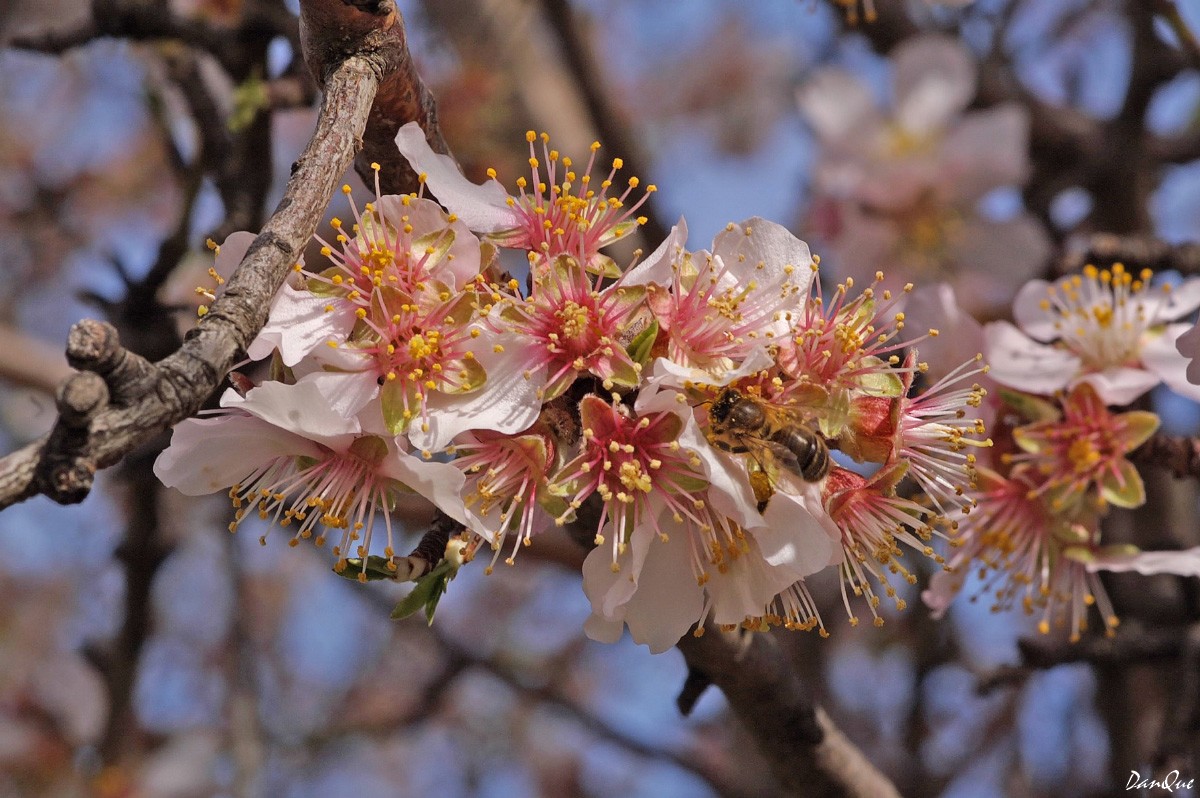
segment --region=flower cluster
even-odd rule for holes
[[[1038,222],[1029,213],[991,213],[982,201],[992,190],[1023,185],[1028,175],[1029,114],[1015,103],[964,113],[976,93],[977,73],[974,58],[957,40],[931,34],[911,38],[894,49],[893,105],[881,109],[869,84],[842,68],[824,67],[807,80],[798,97],[801,111],[822,145],[815,168],[807,226],[827,248],[831,264],[842,278],[867,279],[882,267],[900,276],[950,280],[973,313],[993,314],[1007,303],[1018,286],[1034,275],[1050,254],[1050,243]]]
[[[1128,456],[1158,429],[1159,417],[1145,410],[1119,410],[1162,382],[1188,398],[1200,398],[1200,391],[1186,380],[1186,361],[1176,348],[1187,325],[1170,322],[1200,307],[1200,279],[1154,287],[1149,270],[1135,275],[1119,264],[1103,270],[1092,266],[1055,282],[1031,281],[1017,295],[1013,312],[1018,325],[998,321],[981,328],[968,319],[960,332],[963,337],[981,339],[992,368],[987,378],[999,385],[989,415],[999,418],[996,457],[979,469],[979,485],[969,494],[973,505],[954,520],[961,548],[951,559],[951,570],[935,576],[925,599],[939,614],[973,574],[997,610],[1019,605],[1025,613],[1039,616],[1038,629],[1044,633],[1063,625],[1075,640],[1088,628],[1088,607],[1098,606],[1105,629],[1110,635],[1119,623],[1096,572],[1104,570],[1137,570],[1144,573],[1196,574],[1196,553],[1139,552],[1135,547],[1103,541],[1101,522],[1110,507],[1135,508],[1146,502],[1142,478]],[[959,316],[949,293],[943,293],[938,311],[946,317]]]
[[[494,176],[483,186],[469,183],[447,157],[432,152],[415,124],[401,129],[396,143],[423,179],[423,192],[349,205],[352,221],[334,220],[318,264],[300,264],[274,299],[266,327],[248,349],[250,359],[271,361],[269,380],[225,392],[219,410],[180,425],[155,469],[164,482],[193,494],[227,488],[235,510],[234,530],[250,512],[317,544],[332,543],[338,570],[364,580],[409,575],[395,549],[396,502],[403,493],[420,493],[466,530],[456,545],[454,569],[484,544],[511,565],[520,549],[548,531],[567,526],[594,544],[582,570],[593,613],[586,630],[596,639],[615,640],[627,626],[634,639],[660,652],[706,620],[724,627],[826,629],[805,578],[829,567],[839,573],[842,600],[853,624],[863,611],[879,626],[884,598],[903,609],[907,587],[918,579],[911,552],[945,566],[933,543],[978,501],[977,453],[990,446],[980,414],[986,398],[979,355],[931,370],[915,349],[937,331],[911,337],[903,304],[912,286],[890,291],[879,273],[864,287],[850,280],[824,287],[809,247],[780,226],[757,217],[725,227],[708,249],[689,250],[683,221],[653,253],[622,268],[603,250],[645,221],[636,214],[651,187],[620,175],[620,159],[597,173],[597,144],[582,169],[531,131],[529,173],[511,196]],[[504,250],[517,251],[527,280],[506,273]],[[1113,477],[1099,467],[1087,477],[1107,486]]]

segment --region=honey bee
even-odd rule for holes
[[[830,453],[824,438],[807,424],[799,412],[774,406],[753,397],[744,395],[735,389],[728,387],[721,390],[710,406],[708,438],[715,445],[734,454],[749,453],[758,467],[749,471],[750,482],[761,513],[778,487],[785,493],[794,493],[781,478],[780,468],[807,482],[819,482],[827,476],[831,467]]]

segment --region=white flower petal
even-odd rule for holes
[[[285,283],[273,300],[268,322],[246,350],[251,360],[259,360],[269,357],[274,350],[279,350],[284,366],[293,367],[314,350],[330,340],[344,340],[356,322],[354,305],[338,298],[317,296],[306,290],[298,290]]]
[[[905,40],[892,52],[895,74],[894,79],[897,121],[907,130],[918,135],[931,133],[945,128],[951,119],[965,109],[974,96],[976,88],[976,68],[973,58],[958,41],[942,35],[930,34]]]
[[[283,456],[320,456],[321,450],[317,444],[251,416],[236,413],[200,419],[187,419],[174,427],[170,445],[158,456],[153,468],[155,474],[166,486],[175,488],[187,495],[204,495],[229,487],[272,459]]]
[[[681,217],[664,241],[647,257],[626,273],[622,281],[622,285],[642,285],[653,283],[663,286],[670,286],[673,281],[673,271],[672,266],[684,252],[688,234],[685,218]]]
[[[983,327],[985,360],[990,366],[989,376],[997,382],[1010,387],[1036,394],[1048,395],[1067,386],[1079,374],[1081,363],[1079,358],[1064,350],[1034,341],[1008,322],[994,322]]]
[[[1149,335],[1142,340],[1141,359],[1146,369],[1158,376],[1162,381],[1176,393],[1196,401],[1200,401],[1200,387],[1190,381],[1188,371],[1192,367],[1187,358],[1182,355],[1177,347],[1179,340],[1188,332],[1190,325],[1185,323],[1170,325],[1159,334]]]
[[[1093,386],[1101,400],[1108,405],[1127,405],[1147,392],[1160,382],[1159,376],[1147,370],[1124,367],[1111,367],[1103,371],[1085,374],[1072,381],[1070,387],[1085,382]]]
[[[454,240],[449,249],[446,257],[442,257],[432,272],[433,278],[445,283],[455,290],[460,290],[479,274],[481,263],[480,241],[461,219],[451,222],[440,206],[428,199],[409,197],[407,206],[401,197],[394,195],[386,195],[378,198],[376,205],[383,218],[396,227],[403,225],[402,217],[407,216],[408,222],[413,228],[413,239],[418,239],[437,231],[449,228],[454,232]],[[422,258],[423,252],[416,252],[415,257]],[[395,234],[389,233],[389,238],[394,240]]]
[[[1024,184],[1030,169],[1028,149],[1030,122],[1028,110],[1016,103],[1007,103],[965,115],[947,134],[938,153],[943,171],[941,182],[955,197],[972,202],[996,187]]]
[[[675,534],[665,543],[654,537],[642,568],[636,592],[625,606],[625,621],[635,642],[647,645],[652,653],[661,653],[673,647],[701,617],[704,602],[702,588],[698,585],[692,569],[691,550],[688,542],[683,534]]]
[[[380,473],[404,484],[432,503],[447,515],[465,526],[470,526],[471,519],[466,511],[462,497],[465,477],[461,470],[449,463],[431,461],[406,453],[397,451],[390,454],[380,463]]]
[[[395,140],[401,152],[417,172],[426,174],[426,185],[439,202],[458,217],[469,229],[478,233],[491,233],[514,229],[520,224],[520,215],[508,205],[509,195],[498,182],[493,181],[480,185],[472,183],[460,172],[456,162],[448,156],[436,153],[429,147],[424,132],[417,123],[411,122],[401,127]]]
[[[766,290],[789,281],[799,286],[799,296],[805,296],[816,274],[812,269],[813,261],[809,246],[781,225],[758,217],[753,217],[738,224],[730,224],[713,239],[713,255],[722,259],[726,267],[744,284],[754,281]]]
[[[220,276],[227,280],[230,278],[247,253],[250,246],[257,237],[255,233],[244,231],[238,231],[229,235],[221,244],[214,264],[214,268]]]
[[[314,371],[300,378],[295,385],[315,388],[322,398],[323,406],[329,410],[347,419],[355,419],[367,407],[370,402],[379,396],[379,385],[372,371],[333,371]],[[357,431],[363,431],[361,425]]]
[[[796,496],[777,492],[770,500],[763,514],[765,525],[750,529],[763,552],[763,557],[768,564],[787,567],[794,577],[791,581],[815,573],[840,560],[841,548],[834,543],[840,539],[840,533],[836,525],[821,506],[819,485],[808,482],[812,489],[808,496]]]
[[[441,450],[458,435],[470,429],[492,430],[512,434],[523,431],[535,422],[541,410],[541,402],[536,392],[546,384],[545,367],[525,378],[524,374],[528,353],[521,337],[515,334],[481,335],[477,340],[476,357],[485,370],[487,378],[483,386],[472,393],[458,395],[438,393],[431,394],[428,400],[430,430],[422,431],[420,423],[414,423],[409,430],[409,438],[415,448],[433,451]],[[499,354],[493,350],[497,344],[504,349]]]
[[[823,142],[842,144],[845,137],[879,125],[880,121],[875,99],[864,83],[846,71],[835,68],[826,68],[817,71],[807,79],[797,93],[797,100],[802,114]]]
[[[345,417],[334,411],[323,393],[313,384],[302,381],[294,385],[287,385],[281,382],[267,382],[250,390],[243,399],[222,400],[226,406],[237,407],[275,426],[317,442],[323,443],[336,450],[342,450],[348,444],[347,437],[357,434],[361,429],[356,419]]]
[[[1156,321],[1163,322],[1174,320],[1190,313],[1200,307],[1200,277],[1189,279],[1171,289],[1164,297],[1158,309]]]
[[[1092,572],[1100,571],[1119,572],[1135,572],[1146,575],[1161,574],[1172,574],[1182,576],[1200,576],[1200,547],[1179,551],[1154,551],[1125,555],[1099,555],[1087,563],[1087,569]]]
[[[1015,321],[1024,332],[1036,340],[1048,342],[1060,337],[1060,333],[1055,326],[1058,316],[1053,307],[1042,306],[1048,301],[1051,284],[1044,280],[1030,280],[1018,292],[1013,302],[1013,313]],[[1055,291],[1060,285],[1055,283]]]

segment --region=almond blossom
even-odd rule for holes
[[[399,449],[393,439],[362,433],[357,421],[331,412],[315,385],[269,382],[251,389],[244,398],[231,389],[222,396],[222,409],[205,418],[186,420],[174,428],[171,443],[155,462],[154,472],[164,484],[189,495],[202,495],[226,487],[236,512],[229,531],[234,531],[252,513],[283,528],[295,527],[291,546],[314,535],[317,546],[324,545],[328,533],[338,536],[333,551],[341,571],[351,556],[363,559],[363,581],[377,516],[382,516],[386,541],[383,557],[394,558],[392,512],[397,494],[415,492],[427,498],[451,518],[467,523],[460,492],[464,477],[453,465],[425,461]]]
[[[1037,221],[1022,210],[999,218],[981,212],[980,200],[993,189],[1023,185],[1028,175],[1029,115],[1015,103],[964,113],[976,93],[976,67],[972,55],[958,42],[940,35],[924,35],[906,40],[893,51],[893,106],[880,108],[868,84],[838,68],[822,68],[806,81],[798,96],[801,111],[820,139],[822,150],[815,171],[808,227],[829,246],[829,260],[839,276],[866,282],[881,267],[894,277],[887,287],[899,289],[899,278],[938,277],[954,284],[972,311],[994,311],[1006,304],[1016,286],[1033,276],[1050,254],[1049,240]]]
[[[1176,341],[1190,326],[1186,323],[1168,324],[1200,307],[1200,278],[1192,278],[1174,288],[1166,284],[1152,289],[1150,269],[1134,275],[1118,263],[1110,269],[1085,268],[1083,274],[1065,277],[1053,283],[1034,279],[1018,292],[1013,311],[1019,328],[1005,322],[995,322],[985,327],[986,354],[994,366],[992,378],[1003,384],[1035,394],[1049,394],[1087,381],[1106,404],[1125,405],[1163,381],[1180,395],[1200,401],[1200,388],[1187,381],[1187,362],[1176,348]]]
[[[432,151],[422,130],[414,121],[402,126],[396,137],[397,145],[434,196],[446,207],[464,221],[469,228],[501,246],[522,249],[544,264],[561,255],[572,256],[593,272],[616,276],[620,270],[599,250],[626,235],[646,220],[634,214],[657,187],[648,184],[639,198],[631,198],[641,183],[636,176],[627,179],[625,188],[616,196],[607,195],[624,163],[619,157],[613,160],[608,175],[597,183],[592,175],[600,142],[593,142],[588,162],[578,174],[573,161],[549,146],[549,135],[528,131],[530,179],[517,178],[518,196],[509,196],[497,179],[496,170],[488,170],[490,182],[478,186],[465,178],[452,158]]]
[[[639,398],[635,415],[594,397],[585,398],[585,451],[561,471],[573,506],[580,505],[590,491],[600,496],[603,505],[597,545],[584,564],[584,586],[594,610],[586,628],[592,638],[614,640],[626,624],[636,640],[659,652],[674,644],[689,628],[709,618],[722,625],[778,623],[811,629],[819,624],[814,607],[799,580],[831,563],[833,532],[799,503],[773,500],[764,517],[755,510],[744,465],[712,447],[698,427],[690,407],[673,390],[659,390]]]
[[[951,559],[947,570],[935,575],[923,599],[939,618],[964,585],[966,576],[973,570],[979,574],[978,595],[991,595],[993,612],[1019,607],[1028,615],[1040,614],[1038,631],[1048,635],[1053,624],[1068,626],[1073,641],[1088,627],[1088,609],[1094,605],[1099,609],[1107,633],[1111,634],[1119,622],[1099,577],[1086,567],[1087,552],[1099,549],[1099,534],[1095,513],[1089,509],[1071,521],[1056,515],[1038,497],[1041,478],[1033,469],[1019,468],[1007,478],[984,468],[980,472],[980,487],[975,497],[975,508],[958,523],[960,551]]]
[[[787,334],[790,314],[808,294],[816,271],[808,246],[778,224],[756,217],[728,226],[714,239],[712,252],[684,250],[687,234],[686,224],[681,222],[659,249],[626,275],[625,284],[646,284],[647,304],[666,336],[666,356],[675,363],[720,373],[741,363],[751,351]]]
[[[1013,462],[1029,463],[1044,476],[1044,481],[1034,491],[1039,494],[1045,493],[1055,509],[1075,501],[1092,486],[1096,488],[1101,501],[1128,508],[1140,506],[1145,500],[1145,491],[1138,470],[1125,456],[1146,441],[1158,429],[1159,421],[1155,414],[1144,411],[1134,411],[1118,414],[1111,413],[1090,383],[1079,383],[1063,401],[1063,417],[1019,427],[1013,431],[1014,439],[1025,453],[1010,457]]]
[[[642,286],[628,285],[622,279],[601,289],[601,278],[591,276],[576,258],[561,256],[534,277],[531,294],[523,299],[513,294],[495,294],[496,303],[491,318],[491,328],[512,332],[517,353],[513,368],[535,386],[540,401],[549,401],[560,395],[581,375],[590,374],[600,379],[605,391],[618,386],[633,389],[638,383],[642,365],[633,361],[622,342],[641,308],[645,290]],[[538,374],[545,375],[540,381],[531,379]]]

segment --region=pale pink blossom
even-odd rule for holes
[[[511,333],[516,339],[515,371],[536,387],[537,398],[547,402],[561,394],[581,375],[592,374],[600,380],[606,391],[616,387],[633,388],[638,384],[642,367],[631,358],[622,341],[643,305],[645,290],[641,285],[626,285],[622,279],[601,289],[602,278],[593,276],[574,258],[564,256],[556,259],[534,277],[531,295],[523,299],[513,294],[499,295],[491,318],[493,328]]]
[[[799,579],[831,564],[836,528],[829,530],[802,505],[780,494],[762,516],[756,511],[744,464],[711,446],[697,426],[691,407],[677,400],[683,395],[662,389],[638,400],[637,416],[628,416],[596,399],[587,399],[592,425],[587,452],[563,470],[580,486],[596,485],[612,528],[584,563],[584,586],[594,608],[585,630],[595,639],[614,640],[626,624],[635,640],[659,652],[674,644],[689,628],[708,619],[723,625],[778,623],[811,629],[820,623]],[[597,456],[613,464],[607,469]]]
[[[244,398],[230,389],[222,398],[223,409],[205,418],[188,419],[175,427],[171,443],[154,464],[155,473],[164,484],[190,495],[203,495],[226,487],[236,511],[230,530],[234,532],[250,512],[281,527],[295,528],[292,545],[313,535],[319,547],[331,532],[339,538],[333,550],[340,571],[350,557],[365,558],[370,550],[377,516],[382,516],[386,537],[385,558],[394,557],[391,511],[399,493],[418,492],[455,520],[468,522],[460,494],[464,479],[461,472],[450,464],[426,461],[399,449],[394,439],[362,434],[357,421],[332,412],[314,385],[268,382],[249,391]]]
[[[407,196],[379,195],[360,212],[350,197],[354,222],[349,232],[337,217],[331,223],[336,235],[333,243],[322,241],[322,254],[329,261],[313,272],[297,264],[293,278],[284,284],[274,299],[267,324],[247,349],[250,359],[263,359],[278,350],[284,365],[291,367],[329,340],[345,341],[359,320],[395,303],[396,296],[414,297],[427,293],[461,293],[479,273],[482,265],[479,240],[460,222],[448,216],[433,201]]]
[[[1200,278],[1193,278],[1174,288],[1166,285],[1152,289],[1149,269],[1135,276],[1118,264],[1110,269],[1087,267],[1082,275],[1067,276],[1051,284],[1037,279],[1020,290],[1013,307],[1018,326],[998,321],[985,327],[986,357],[993,367],[991,377],[1004,385],[1035,394],[1049,394],[1086,382],[1093,386],[1105,404],[1126,405],[1161,382],[1185,397],[1200,400],[1200,388],[1187,381],[1187,360],[1176,350],[1176,341],[1190,325],[1168,323],[1194,311],[1200,304]]]
[[[518,196],[510,196],[496,178],[495,170],[489,170],[490,181],[480,186],[464,178],[453,158],[433,152],[417,123],[408,123],[397,133],[396,144],[435,197],[471,229],[502,246],[522,249],[546,263],[561,254],[576,258],[590,270],[614,276],[620,271],[599,250],[629,233],[646,220],[635,213],[656,186],[647,185],[639,198],[631,197],[640,184],[638,177],[628,177],[625,188],[616,196],[607,195],[624,163],[620,158],[614,159],[608,176],[596,182],[592,174],[600,144],[593,142],[590,159],[578,174],[571,159],[549,147],[549,135],[528,131],[530,179],[517,178]]]
[[[833,67],[816,72],[799,92],[800,108],[822,142],[821,156],[814,170],[814,195],[808,225],[829,247],[828,255],[839,276],[865,281],[879,269],[885,269],[893,281],[887,287],[898,288],[902,279],[935,276],[954,282],[972,311],[996,309],[1006,303],[1015,287],[1034,275],[1050,254],[1050,242],[1037,220],[1022,211],[1008,218],[992,218],[980,212],[979,200],[995,188],[1022,185],[1028,176],[1028,114],[1013,103],[963,114],[976,91],[976,69],[972,56],[956,41],[936,34],[906,40],[893,51],[894,105],[888,109],[880,108],[868,85],[848,73]]]
[[[777,337],[786,336],[792,311],[808,297],[816,268],[807,245],[778,224],[756,217],[728,226],[714,239],[712,251],[687,252],[684,247],[688,230],[683,222],[676,226],[665,244],[626,275],[626,284],[646,284],[647,304],[666,337],[666,356],[678,364],[718,372],[725,371],[744,361],[750,351],[771,343]]]
[[[1094,486],[1101,500],[1125,508],[1139,507],[1145,500],[1145,491],[1137,467],[1125,457],[1149,438],[1159,427],[1159,418],[1146,410],[1115,414],[1110,412],[1090,383],[1082,382],[1064,398],[1062,417],[1015,428],[1013,438],[1023,452],[1010,458],[1014,462],[1029,463],[1041,474],[1044,480],[1033,492],[1045,495],[1052,508],[1059,511],[1082,499],[1084,493]]]

